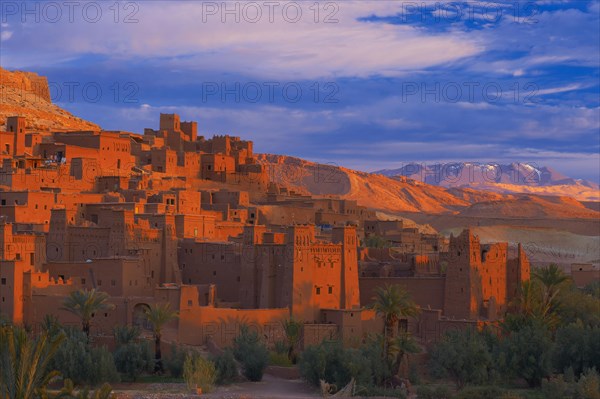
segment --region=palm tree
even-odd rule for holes
[[[386,285],[383,287],[378,287],[373,298],[374,302],[372,307],[384,320],[384,355],[388,358],[391,356],[390,348],[391,341],[396,337],[397,324],[401,317],[413,317],[419,314],[420,310],[405,289],[398,285]]]
[[[145,309],[144,312],[147,319],[152,325],[155,342],[155,373],[161,373],[164,371],[161,358],[161,345],[162,329],[164,325],[178,317],[177,312],[170,309],[170,303],[163,303],[161,304],[156,304]]]
[[[522,282],[519,292],[510,305],[514,310],[517,313],[527,317],[531,317],[539,313],[541,309],[539,287],[535,281],[530,280]]]
[[[52,338],[45,332],[36,340],[29,338],[23,328],[6,326],[0,328],[0,399],[28,399],[37,397],[39,390],[44,388],[52,379],[59,374],[55,371],[47,371],[48,365],[64,338],[62,334]]]
[[[296,348],[301,336],[302,327],[302,323],[292,318],[281,321],[282,327],[285,333],[288,346],[288,359],[293,363],[291,364],[296,364],[297,360]]]
[[[115,306],[108,303],[109,295],[104,292],[98,291],[94,289],[89,290],[84,289],[71,292],[64,302],[64,309],[80,317],[82,324],[82,329],[89,338],[91,319],[95,313],[105,310],[112,310]]]
[[[514,331],[520,329],[523,325],[533,321],[539,322],[550,328],[556,327],[559,320],[556,312],[556,308],[558,304],[556,298],[557,290],[549,293],[540,281],[536,279],[523,282],[519,291],[519,295],[513,299],[509,305],[509,311],[504,320],[500,325],[506,331]]]
[[[543,285],[544,289],[544,302],[548,304],[552,304],[559,292],[561,287],[571,279],[555,264],[550,264],[548,267],[540,268],[533,272],[533,277]]]
[[[398,374],[401,365],[405,355],[410,354],[420,353],[422,350],[418,343],[410,333],[406,332],[402,332],[392,341],[391,346],[392,353],[396,353],[396,358],[394,362],[394,366],[393,370],[394,374]]]

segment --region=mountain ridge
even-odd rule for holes
[[[469,216],[489,217],[497,215],[507,217],[578,218],[597,218],[600,214],[582,203],[578,200],[569,196],[559,196],[515,193],[509,194],[474,189],[470,187],[444,187],[432,185],[402,176],[389,177],[379,174],[374,174],[331,165],[320,164],[295,157],[272,154],[257,154],[257,161],[268,168],[274,181],[292,188],[296,192],[320,196],[336,195],[346,199],[356,200],[358,204],[385,212],[421,212],[435,214],[449,214]]]
[[[452,188],[470,187],[475,189],[505,193],[517,193],[547,195],[569,196],[585,201],[600,201],[600,185],[584,179],[575,179],[564,175],[547,166],[539,166],[528,163],[513,163],[507,164],[463,162],[426,164],[411,163],[396,169],[383,169],[371,173],[380,174],[388,177],[401,176],[424,182],[431,185]]]

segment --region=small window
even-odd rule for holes
[[[6,285],[6,278],[2,278],[1,281],[1,285]]]
[[[213,276],[216,276],[217,274],[217,272],[215,271],[213,271]]]
[[[98,280],[97,283],[98,286],[102,286],[102,280]]]
[[[332,294],[333,292],[333,290],[331,286],[329,286],[328,289],[328,294]]]
[[[320,287],[316,287],[316,295],[320,295],[320,291],[321,291]]]
[[[400,319],[399,323],[399,327],[400,331],[404,332],[404,333],[408,332],[408,319]]]
[[[86,279],[85,278],[81,278],[81,284],[84,285],[86,284]]]
[[[116,286],[116,280],[111,280],[111,286]]]
[[[188,304],[188,306],[192,306],[192,300],[189,299],[187,302]]]

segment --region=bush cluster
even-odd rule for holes
[[[64,379],[70,379],[77,385],[88,385],[95,386],[101,383],[108,382],[118,382],[120,379],[114,360],[112,353],[108,351],[106,347],[94,347],[89,344],[88,337],[80,330],[74,328],[66,327],[62,331],[66,338],[49,363],[49,369],[58,371]]]
[[[244,376],[251,381],[261,381],[269,360],[269,353],[265,344],[260,338],[256,331],[250,331],[246,325],[242,325],[240,333],[234,340],[233,352],[235,359],[241,363]]]
[[[189,389],[201,388],[203,393],[211,392],[214,387],[217,377],[217,372],[214,363],[195,352],[189,352],[186,356],[184,363],[183,372],[184,378]]]
[[[600,301],[596,294],[597,290],[593,287],[580,290],[554,265],[534,271],[533,280],[523,284],[520,296],[510,305],[511,311],[499,325],[500,330],[473,330],[448,332],[430,351],[430,372],[435,377],[450,377],[459,389],[471,385],[510,383],[516,380],[525,380],[530,387],[540,387],[542,382],[556,375],[565,374],[565,381],[574,381],[582,377],[586,369],[600,370]],[[566,392],[564,398],[576,397],[572,393]]]
[[[337,341],[324,341],[319,345],[307,347],[301,355],[299,363],[300,372],[304,379],[313,385],[319,386],[321,379],[334,385],[339,389],[347,385],[353,377],[357,385],[368,391],[380,386],[391,378],[392,372],[388,362],[384,361],[383,347],[374,340],[370,340],[359,349],[345,348]]]
[[[237,365],[232,350],[228,348],[220,355],[213,358],[217,372],[217,377],[216,381],[218,385],[225,385],[230,384],[236,381],[239,375]]]

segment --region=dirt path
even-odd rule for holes
[[[318,391],[301,380],[287,380],[265,374],[261,382],[244,382],[215,388],[215,391],[208,394],[198,395],[189,392],[185,384],[178,384],[174,383],[168,384],[144,384],[140,383],[122,384],[116,385],[114,390],[117,399],[186,399],[199,398],[222,399],[273,399],[277,398],[296,399],[304,399],[317,398],[321,397]]]

